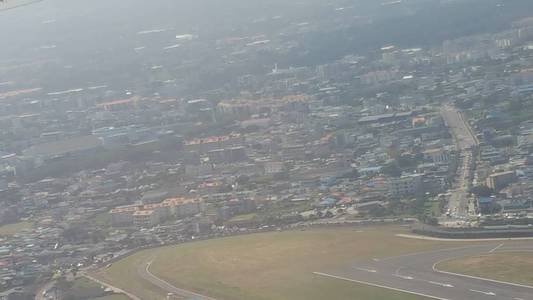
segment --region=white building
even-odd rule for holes
[[[396,178],[391,178],[389,181],[389,191],[392,197],[397,198],[415,195],[421,188],[423,175],[419,174],[410,174],[412,175],[407,175]]]
[[[202,200],[198,199],[174,198],[163,200],[162,204],[169,207],[170,211],[170,214],[178,218],[192,216],[204,211],[204,205]]]
[[[285,166],[283,162],[277,162],[273,161],[271,162],[265,162],[264,166],[265,174],[269,175],[276,174],[283,172],[285,170]]]

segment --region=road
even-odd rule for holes
[[[55,281],[50,281],[46,283],[38,289],[35,296],[35,300],[46,300],[45,293],[49,291],[55,285],[56,281],[54,280]]]
[[[477,139],[470,126],[463,116],[462,113],[453,106],[449,105],[444,105],[440,111],[441,115],[447,124],[455,140],[457,147],[459,151],[464,151],[469,149],[477,145],[478,143]]]
[[[43,1],[44,0],[5,0],[1,2],[0,3],[0,12],[6,10],[14,9],[20,7],[24,6]]]
[[[151,272],[150,269],[152,261],[148,261],[141,265],[137,269],[138,273],[143,279],[148,281],[162,289],[167,292],[177,296],[185,299],[204,300],[216,300],[216,299],[196,293],[194,292],[179,288],[158,277]]]
[[[350,264],[339,269],[315,272],[317,276],[325,277],[399,291],[440,300],[484,300],[488,299],[501,300],[533,300],[533,287],[449,273],[438,270],[437,265],[441,261],[468,256],[483,254],[516,251],[533,251],[533,241],[502,241],[486,244],[451,248],[381,259],[377,258],[367,262]]]
[[[440,112],[443,118],[447,124],[453,136],[459,156],[459,166],[457,172],[457,178],[448,201],[448,209],[454,220],[450,220],[453,224],[457,219],[462,220],[475,213],[471,208],[469,204],[468,193],[471,175],[471,168],[473,157],[473,150],[478,143],[478,141],[470,126],[461,113],[454,107],[450,105],[445,105]]]

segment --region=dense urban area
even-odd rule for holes
[[[35,49],[9,52],[14,58],[0,60],[0,252],[0,299],[97,299],[118,291],[110,287],[72,292],[91,269],[102,268],[139,249],[249,233],[333,225],[398,223],[444,229],[529,229],[533,221],[533,20],[527,13],[528,1],[473,1],[469,4],[439,3],[444,14],[462,10],[461,5],[472,5],[494,16],[496,26],[479,28],[474,25],[461,32],[429,25],[419,29],[406,23],[409,18],[431,23],[423,15],[435,8],[427,0],[377,3],[360,12],[358,1],[310,1],[306,4],[262,4],[226,22],[215,17],[211,27],[203,24],[184,28],[151,26],[124,30],[121,16],[107,33],[97,33],[81,25],[73,25],[73,35],[44,41]],[[26,12],[66,2],[44,1],[0,12],[0,19],[14,21]],[[64,27],[60,14],[48,16],[45,9],[33,22],[41,27],[35,34]],[[214,7],[210,15],[228,19],[237,12]],[[389,33],[374,39],[378,32],[361,33],[373,25]],[[114,48],[104,46],[120,30],[124,32]],[[469,15],[451,21],[468,24]],[[71,18],[84,18],[94,12],[90,10]],[[14,41],[30,47],[25,37]],[[80,40],[75,31],[82,31],[87,40]],[[75,45],[83,50],[63,49]],[[410,31],[421,31],[416,39]],[[87,59],[75,63],[81,55]]]

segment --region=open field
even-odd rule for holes
[[[101,285],[88,279],[84,277],[80,277],[71,282],[61,281],[57,284],[64,292],[67,299],[81,299],[104,300],[126,300],[130,299],[125,295],[121,294],[108,294],[103,290]]]
[[[18,223],[8,224],[0,226],[0,236],[13,235],[25,229],[28,229],[32,227],[32,224],[29,222],[20,222]]]
[[[501,253],[494,253],[483,255],[479,255],[445,261],[437,265],[438,269],[451,272],[490,279],[533,286],[533,253],[529,252],[505,252]]]
[[[130,299],[126,296],[121,294],[112,294],[114,295],[105,296],[97,298],[91,299],[94,300],[128,300]]]
[[[292,299],[312,300],[333,299],[370,300],[386,299],[390,300],[425,299],[417,296],[316,276],[312,272],[338,267],[353,262],[434,249],[444,245],[440,242],[397,238],[394,234],[406,231],[397,227],[378,227],[358,229],[348,228],[277,232],[248,235],[204,241],[143,251],[115,263],[110,268],[102,270],[97,276],[146,300],[161,299],[167,293],[139,277],[139,269],[146,267],[147,262],[153,261],[149,271],[162,279],[178,287],[198,292],[219,299]]]
[[[235,222],[250,221],[256,218],[257,218],[257,214],[253,213],[248,214],[238,215],[230,219],[229,222]]]

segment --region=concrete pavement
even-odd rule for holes
[[[35,300],[46,300],[45,293],[46,293],[55,285],[56,281],[54,280],[46,283],[42,286],[36,291]]]
[[[438,263],[446,260],[468,256],[500,252],[519,251],[533,251],[533,241],[506,241],[486,244],[451,248],[380,259],[376,258],[370,261],[359,263],[354,263],[335,270],[316,271],[314,275],[399,291],[435,299],[448,300],[480,300],[484,299],[513,300],[533,300],[533,287],[522,285],[450,273],[438,270]]]

